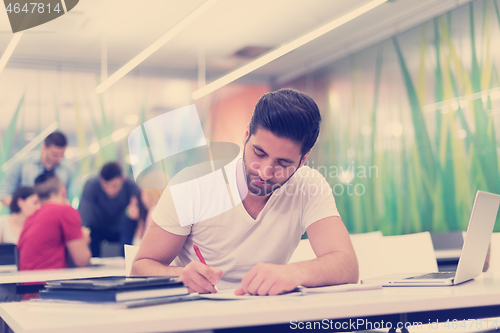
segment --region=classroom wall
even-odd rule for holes
[[[500,0],[477,0],[376,45],[284,85],[306,91],[316,99],[323,113],[322,131],[318,142],[311,155],[309,165],[323,173],[332,186],[338,207],[344,221],[351,232],[365,232],[381,229],[385,235],[425,231],[442,232],[466,229],[476,190],[500,193],[500,178],[498,156],[500,145],[500,82],[499,78],[500,58]],[[498,220],[495,230],[500,231]]]
[[[196,105],[206,138],[211,141],[224,141],[240,144],[254,107],[260,95],[268,91],[267,84],[258,85],[231,84],[197,101],[192,101],[190,95],[197,87],[197,82],[183,79],[147,77],[128,75],[102,94],[98,96],[94,91],[100,79],[97,74],[77,72],[6,68],[0,77],[0,107],[1,111],[0,126],[0,181],[5,176],[3,165],[48,127],[56,121],[59,130],[68,136],[69,144],[65,154],[66,160],[75,171],[69,193],[70,202],[77,207],[83,186],[88,178],[98,174],[102,165],[109,161],[116,160],[123,164],[126,173],[131,177],[130,157],[128,151],[128,133],[145,121],[172,110],[192,104]],[[41,150],[40,144],[32,150]],[[1,213],[7,213],[5,206]]]

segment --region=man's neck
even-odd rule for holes
[[[22,224],[23,224],[27,217],[21,212],[17,213],[14,213],[9,216],[11,220],[15,225]]]
[[[61,197],[57,196],[52,196],[48,199],[43,201],[41,201],[42,206],[44,206],[50,204],[57,204],[61,205],[64,204],[64,200]]]
[[[40,160],[42,164],[46,170],[50,171],[55,165],[54,163],[50,163],[47,161],[47,157],[45,151],[42,151],[41,155]]]
[[[271,194],[269,194],[265,196],[259,196],[249,192],[248,194],[243,201],[245,204],[245,202],[252,205],[260,205],[264,206],[267,202],[271,196]]]
[[[245,179],[245,174],[243,166],[243,159],[239,159],[237,166],[237,181],[239,194],[242,201],[243,205],[249,214],[255,219],[270,198],[270,194],[266,196],[258,196],[252,193],[248,190],[248,186]]]

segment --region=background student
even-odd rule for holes
[[[32,187],[37,176],[46,173],[57,175],[67,189],[69,189],[72,171],[63,161],[64,155],[67,145],[67,140],[65,135],[60,132],[54,132],[46,137],[42,145],[42,151],[30,153],[23,158],[16,161],[12,165],[8,170],[0,186],[0,200],[5,205],[9,207],[12,193],[18,188],[22,186],[28,186]]]
[[[66,190],[60,179],[54,175],[46,173],[36,177],[34,188],[43,206],[26,220],[24,227],[18,242],[19,256],[19,270],[26,270],[67,268],[70,259],[74,265],[79,267],[88,266],[91,255],[88,245],[90,241],[88,231],[82,228],[80,216],[76,210],[66,203]]]
[[[17,244],[20,235],[26,219],[39,209],[41,206],[40,201],[33,188],[31,187],[20,187],[13,193],[9,208],[11,214],[0,216],[0,243],[10,243]]]
[[[116,162],[109,162],[102,167],[100,175],[89,179],[85,184],[78,209],[81,216],[83,225],[91,229],[91,249],[93,257],[100,257],[100,245],[103,240],[111,242],[120,242],[122,245],[132,243],[139,219],[146,219],[147,211],[141,200],[141,190],[133,181],[124,177],[121,166]],[[123,246],[121,247],[123,256]]]

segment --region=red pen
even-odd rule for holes
[[[193,245],[194,250],[200,262],[206,265],[207,265],[197,245]]]
[[[196,254],[200,262],[206,265],[207,265],[197,245],[195,244],[194,243],[193,247]],[[218,291],[220,290],[218,288],[215,284],[214,286],[215,290]]]

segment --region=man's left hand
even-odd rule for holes
[[[256,265],[245,275],[239,288],[235,290],[235,295],[242,295],[246,294],[263,296],[266,295],[277,295],[281,293],[291,291],[297,287],[300,283],[298,277],[298,272],[289,265],[280,265],[265,263],[260,263]]]

